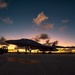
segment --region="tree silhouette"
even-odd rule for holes
[[[58,43],[58,41],[55,41],[55,43],[54,41],[52,46],[56,46]]]
[[[6,40],[6,38],[2,36],[0,39],[0,41],[5,42]]]
[[[47,42],[43,45],[47,45],[50,46],[50,40],[49,39],[45,41]]]
[[[6,38],[2,36],[0,38],[0,44],[3,45],[7,45],[6,41],[5,43],[6,39]]]

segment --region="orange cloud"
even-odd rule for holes
[[[69,22],[69,20],[62,20],[63,23],[65,23]]]
[[[7,4],[4,0],[0,0],[0,8],[7,8]]]
[[[42,29],[44,29],[49,30],[50,28],[50,30],[54,28],[54,24],[48,24],[42,27]]]
[[[1,21],[7,24],[10,24],[14,22],[9,18],[11,17],[7,17],[5,18],[1,18]]]
[[[36,18],[33,18],[33,22],[37,25],[40,26],[42,22],[48,19],[48,17],[42,12],[39,14],[38,15]]]
[[[60,31],[64,31],[67,27],[68,26],[62,26],[60,29]]]

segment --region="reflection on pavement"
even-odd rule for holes
[[[7,57],[8,58],[4,58],[8,61],[13,62],[17,62],[23,64],[36,64],[41,62],[37,60],[26,60],[21,58],[17,58]]]

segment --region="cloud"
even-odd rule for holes
[[[50,36],[47,34],[44,33],[37,35],[32,39],[38,42],[41,40],[46,40],[50,39]]]
[[[63,23],[65,23],[69,22],[69,20],[62,20]]]
[[[54,28],[54,24],[48,24],[44,26],[42,26],[42,29],[50,30]]]
[[[33,39],[34,41],[39,42],[40,41],[39,36],[40,35],[36,35]]]
[[[8,5],[7,4],[4,0],[0,0],[0,8],[7,8]]]
[[[49,35],[44,33],[39,35],[39,39],[50,39]]]
[[[38,14],[36,18],[33,18],[33,21],[36,25],[40,26],[42,22],[48,19],[48,17],[42,12]]]
[[[9,18],[11,17],[7,17],[5,18],[0,18],[2,22],[7,23],[5,24],[10,24],[14,22]]]
[[[63,31],[67,28],[67,26],[63,26],[58,30]]]

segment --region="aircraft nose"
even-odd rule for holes
[[[8,40],[4,42],[9,43],[10,43]]]

